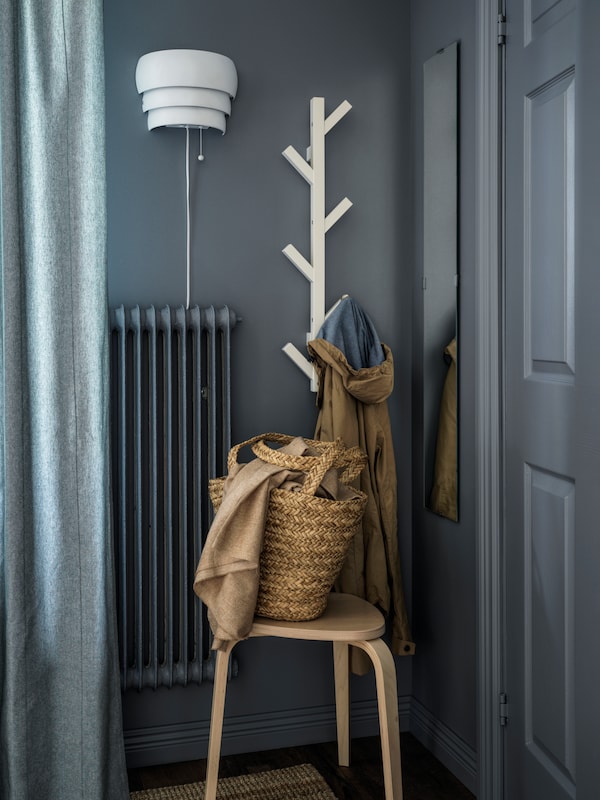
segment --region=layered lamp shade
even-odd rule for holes
[[[226,129],[226,118],[231,112],[231,101],[236,95],[238,83],[237,72],[233,61],[227,57],[213,52],[185,49],[173,49],[152,52],[144,55],[138,61],[135,78],[138,93],[142,94],[142,110],[147,113],[148,130],[161,127],[216,128],[224,134]]]

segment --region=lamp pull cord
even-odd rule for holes
[[[190,228],[190,138],[189,127],[186,125],[186,309],[189,309],[190,305],[191,268],[190,241],[191,243]]]

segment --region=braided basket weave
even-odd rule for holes
[[[332,468],[338,469],[341,483],[348,484],[357,477],[366,465],[367,457],[359,448],[346,448],[342,441],[326,442],[304,439],[319,455],[314,456],[293,456],[269,447],[267,441],[286,445],[295,437],[268,432],[232,447],[228,457],[228,467],[230,471],[237,462],[239,451],[248,444],[256,456],[262,460],[280,467],[307,473],[300,491],[271,489],[260,561],[260,578],[256,614],[273,619],[289,621],[305,621],[315,619],[325,611],[328,595],[341,569],[351,542],[360,524],[367,501],[366,495],[359,491],[349,500],[335,500],[314,496],[326,471]],[[215,512],[221,506],[225,477],[209,480],[209,493]]]

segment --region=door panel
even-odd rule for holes
[[[573,685],[574,601],[573,561],[574,549],[574,485],[571,479],[525,465],[525,529],[524,534],[525,572],[525,738],[532,756],[546,770],[558,780],[574,781],[574,706]]]
[[[573,200],[574,178],[574,71],[569,69],[566,74],[537,89],[525,99],[524,124],[525,159],[524,178],[525,201],[524,216],[524,245],[526,335],[525,346],[525,374],[547,379],[560,378],[571,382],[574,376],[574,321],[573,317],[574,287],[574,205]]]
[[[506,671],[509,719],[506,731],[506,798],[512,800],[563,800],[575,796],[574,697],[573,637],[574,633],[574,514],[575,490],[572,436],[576,374],[574,339],[574,232],[575,76],[574,2],[570,0],[507,0],[506,101],[506,256],[505,279],[505,568]]]
[[[575,0],[524,0],[524,41],[526,45],[536,38],[544,35],[547,31],[551,29],[565,16],[575,9]]]

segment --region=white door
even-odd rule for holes
[[[505,800],[564,800],[575,797],[574,624],[575,469],[572,442],[576,382],[574,298],[575,92],[575,0],[506,0],[506,194],[504,436],[505,502],[505,660],[508,721],[505,731]]]

